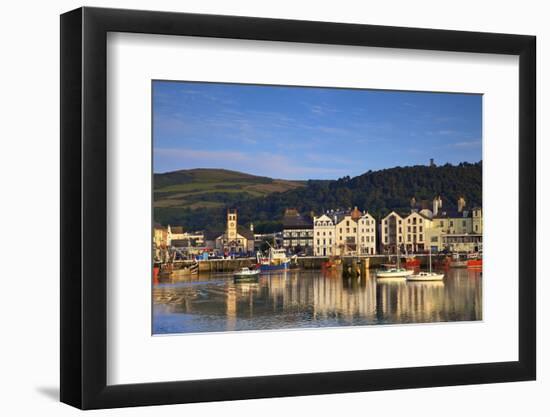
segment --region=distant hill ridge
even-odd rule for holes
[[[282,216],[286,208],[296,208],[302,213],[320,213],[330,209],[356,207],[368,210],[378,218],[391,210],[406,212],[410,210],[410,198],[415,197],[417,201],[430,200],[436,195],[441,195],[444,207],[455,207],[458,197],[463,196],[469,206],[482,205],[482,163],[464,163],[456,165],[396,167],[377,171],[368,171],[356,177],[344,177],[337,180],[324,180],[294,181],[273,179],[239,172],[220,169],[202,169],[184,170],[154,175],[154,201],[155,220],[162,224],[181,225],[190,230],[222,230],[225,224],[225,209],[230,206],[239,209],[239,223],[244,225],[253,222],[257,231],[262,232],[280,229]]]

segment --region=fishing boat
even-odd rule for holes
[[[420,259],[419,259],[412,254],[410,256],[408,253],[406,246],[405,247],[405,268],[419,268],[421,264]]]
[[[413,274],[414,270],[402,268],[400,266],[400,260],[399,249],[396,255],[397,261],[395,267],[391,266],[386,268],[385,270],[379,271],[376,274],[377,279],[388,279],[401,278],[405,279],[408,276]]]
[[[463,268],[467,267],[467,260],[464,255],[461,254],[457,252],[455,252],[454,254],[453,252],[449,265],[452,268]]]
[[[478,252],[470,254],[469,253],[467,260],[467,268],[482,268],[482,254],[481,252],[477,253]]]
[[[407,276],[407,281],[440,281],[444,279],[444,274],[440,273],[432,272],[432,260],[431,247],[429,250],[429,271],[425,272],[423,271],[413,275]]]
[[[321,265],[323,269],[335,269],[341,266],[342,262],[341,258],[337,257],[329,257],[329,260],[326,261],[321,264],[323,265]]]
[[[257,252],[257,258],[259,270],[262,272],[279,271],[288,269],[290,264],[290,259],[286,254],[286,249],[276,249],[269,245],[269,249],[267,257],[262,256],[261,252]]]
[[[233,273],[234,282],[255,282],[258,280],[259,274],[260,271],[256,269],[250,269],[246,267],[245,267],[238,270]]]

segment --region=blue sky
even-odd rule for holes
[[[356,176],[368,171],[398,166],[425,165],[434,157],[436,164],[480,161],[482,157],[482,96],[478,95],[319,88],[290,87],[164,81],[153,81],[153,160],[155,173],[194,168],[222,168],[275,178],[292,179],[336,179],[343,176]]]

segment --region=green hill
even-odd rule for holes
[[[463,163],[456,165],[399,167],[377,171],[369,171],[355,178],[345,177],[331,181],[311,180],[304,182],[277,180],[224,170],[193,170],[155,175],[155,220],[162,224],[182,225],[188,229],[222,230],[225,222],[225,209],[230,206],[239,209],[239,223],[243,225],[253,222],[259,232],[265,232],[280,229],[282,216],[286,208],[293,207],[304,213],[320,213],[329,209],[357,207],[368,210],[378,218],[391,210],[406,212],[410,210],[410,199],[414,196],[417,201],[432,200],[435,195],[441,195],[444,208],[455,208],[458,196],[464,196],[469,206],[482,204],[482,163]]]
[[[191,169],[159,174],[154,175],[154,208],[190,209],[219,208],[252,198],[264,197],[275,192],[283,192],[303,187],[306,183],[299,181],[292,181],[275,179],[222,169]]]

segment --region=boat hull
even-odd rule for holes
[[[290,261],[288,261],[278,265],[262,264],[259,266],[261,272],[281,271],[286,270],[289,268]]]
[[[444,274],[440,274],[434,273],[435,274],[417,275],[412,275],[407,277],[407,281],[421,282],[424,281],[439,281],[443,280],[444,276]]]
[[[467,267],[470,268],[482,268],[482,260],[480,259],[476,259],[472,260],[468,260],[467,263]]]
[[[386,279],[399,278],[404,278],[404,279],[413,274],[415,272],[412,270],[405,270],[401,271],[397,271],[387,272],[382,271],[377,273],[376,275],[377,279],[383,279],[388,278]]]
[[[259,271],[255,271],[252,273],[248,273],[244,274],[234,273],[233,278],[235,283],[242,282],[257,282],[259,278]]]

